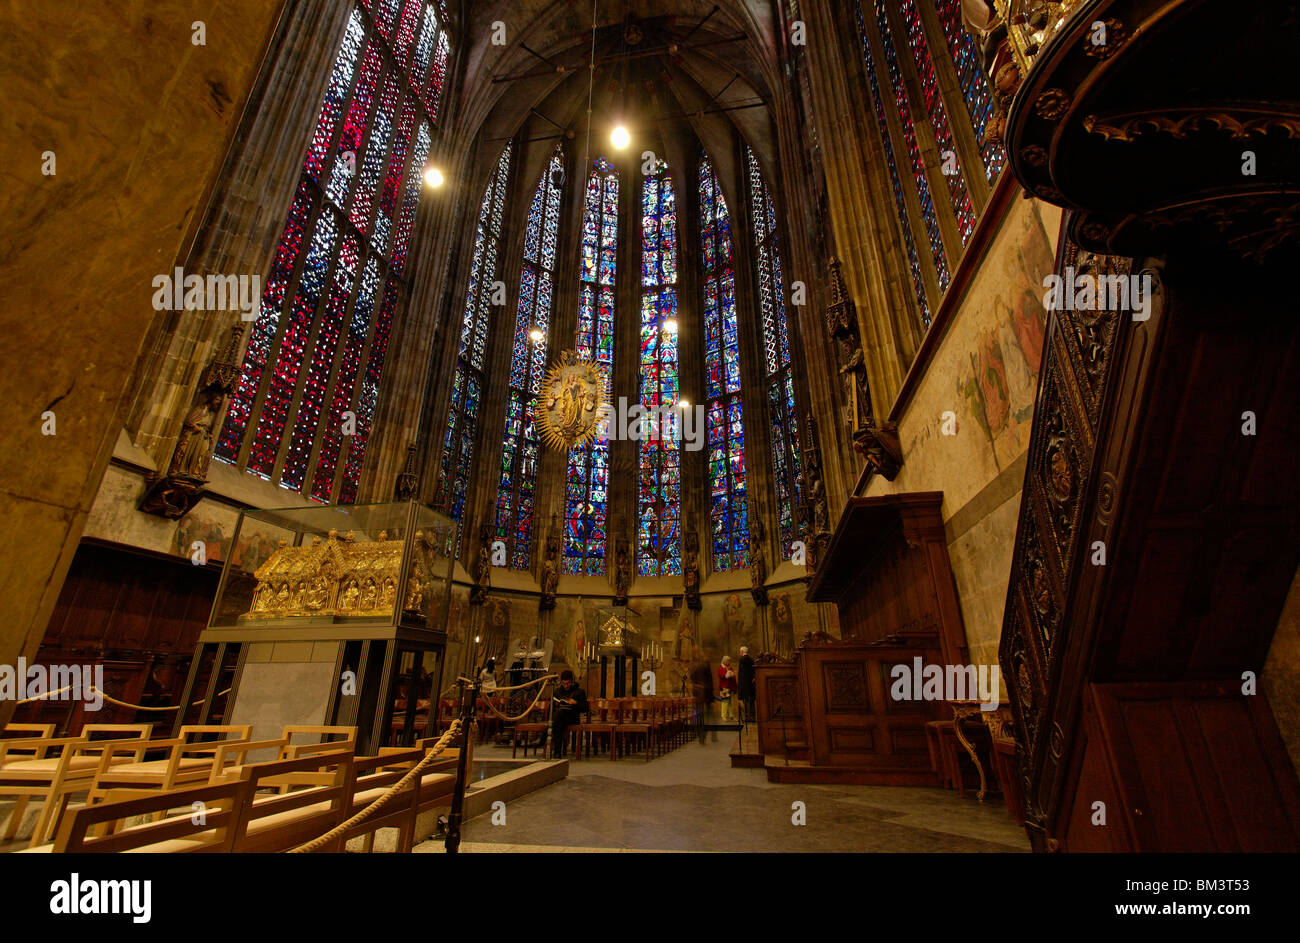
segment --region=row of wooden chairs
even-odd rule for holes
[[[568,753],[575,758],[589,757],[595,752],[607,752],[610,761],[639,751],[648,762],[652,757],[663,755],[688,740],[694,704],[690,697],[645,697],[641,698],[595,698],[588,701],[590,709],[585,721],[567,728]],[[512,735],[512,756],[522,741],[526,755],[530,745],[535,747],[549,733],[551,720],[549,701],[540,701],[529,718],[515,725]]]
[[[285,852],[317,839],[348,821],[400,782],[435,743],[431,737],[410,748],[382,748],[377,757],[356,757],[350,749],[320,750],[299,757],[244,765],[208,784],[127,797],[85,806],[64,820],[53,842],[27,851],[64,853],[161,852]],[[341,852],[352,838],[364,838],[364,851],[372,851],[376,832],[381,828],[397,828],[397,852],[411,852],[420,814],[449,806],[455,785],[457,750],[449,750],[390,798],[379,812],[339,832],[316,851]],[[129,824],[142,817],[149,819],[142,824]]]
[[[276,740],[251,741],[252,725],[184,725],[175,738],[150,739],[154,724],[87,724],[77,736],[54,737],[54,725],[8,724],[0,741],[0,796],[16,799],[2,838],[13,840],[32,798],[42,802],[29,847],[48,843],[73,795],[85,793],[87,804],[94,804],[111,794],[119,798],[212,782],[239,771],[251,752],[266,751],[277,760],[295,759],[323,751],[355,748],[356,727],[287,725]]]

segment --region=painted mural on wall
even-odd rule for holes
[[[176,555],[194,559],[197,543],[201,543],[207,562],[223,562],[229,559],[249,572],[255,570],[275,552],[281,539],[292,539],[293,535],[290,531],[247,520],[232,551],[231,540],[238,522],[238,511],[217,502],[203,501],[177,522],[170,549]]]
[[[1043,273],[1053,271],[1053,252],[1036,214],[1023,214],[1020,219],[1014,246],[998,256],[1001,277],[982,278],[965,304],[974,304],[990,312],[969,342],[967,363],[958,362],[956,388],[967,419],[980,429],[999,469],[1011,464],[1027,447],[1046,323],[1042,285]]]

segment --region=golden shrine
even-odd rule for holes
[[[394,615],[400,592],[404,541],[388,539],[387,531],[381,531],[375,540],[355,540],[351,531],[341,539],[336,530],[330,530],[324,540],[316,536],[309,545],[289,546],[284,542],[254,573],[257,582],[250,609],[238,618],[238,623],[299,618],[388,618]],[[411,572],[400,608],[410,613],[424,610],[424,593],[428,578],[428,562],[432,548],[422,531],[416,531]]]

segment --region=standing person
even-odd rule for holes
[[[495,692],[497,687],[497,683],[495,675],[495,658],[489,658],[480,675],[481,689],[484,694],[489,694]]]
[[[697,734],[701,745],[706,745],[706,722],[713,696],[712,674],[707,660],[701,656],[696,662],[690,675],[695,703],[695,718]],[[716,730],[714,736],[715,743],[717,738]]]
[[[735,706],[737,685],[736,672],[731,666],[731,659],[730,655],[724,655],[718,670],[718,697],[721,703],[721,714],[723,723],[729,723],[735,721]]]
[[[742,723],[749,723],[754,719],[755,711],[756,685],[755,662],[749,654],[748,646],[741,646],[740,651],[740,656],[737,675],[737,695],[741,709],[740,719]]]
[[[580,722],[582,714],[587,713],[589,709],[585,691],[577,685],[573,671],[566,668],[561,674],[558,688],[552,693],[552,724],[554,728],[554,737],[552,754],[553,758],[563,758],[567,739],[567,731],[569,727]]]

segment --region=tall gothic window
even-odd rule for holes
[[[409,293],[409,276],[405,269],[424,169],[443,91],[449,44],[440,12],[424,0],[370,0],[353,9],[336,57],[293,200],[266,276],[259,317],[252,328],[242,373],[214,449],[214,457],[318,501],[355,502],[394,315]]]
[[[973,41],[961,22],[960,0],[937,0],[928,6],[921,0],[855,0],[854,6],[872,104],[893,192],[895,205],[922,323],[928,328],[932,310],[951,281],[951,261],[959,257],[974,231],[978,210],[966,168],[958,158],[959,152],[978,153],[982,164],[976,172],[982,180],[995,181],[1005,162],[1005,150],[998,144],[981,140],[993,112],[992,96]],[[918,124],[930,130],[937,156],[928,163],[918,140]],[[941,214],[952,221],[946,241]],[[969,142],[973,150],[962,147],[959,138]],[[927,244],[928,251],[918,252],[918,243]],[[910,90],[906,70],[916,83]],[[941,71],[950,78],[946,83],[940,80]],[[944,87],[957,89],[945,95]]]
[[[485,189],[475,233],[474,255],[472,259],[442,460],[442,476],[447,490],[447,512],[457,520],[461,519],[469,483],[477,429],[477,415],[484,388],[484,358],[489,330],[504,203],[510,167],[512,145],[508,142]]]
[[[710,159],[705,155],[700,162],[699,182],[702,308],[704,316],[706,374],[708,457],[713,570],[722,572],[747,566],[748,530],[737,314],[729,211]]]
[[[524,252],[507,398],[507,409],[496,510],[496,535],[507,545],[509,565],[516,569],[528,569],[534,520],[534,490],[537,476],[539,442],[535,422],[535,410],[545,368],[551,318],[562,181],[562,150],[558,145],[543,170],[531,204],[524,236]]]
[[[757,269],[758,294],[763,335],[769,412],[772,434],[772,454],[778,513],[779,537],[783,553],[790,554],[795,532],[794,512],[799,500],[798,489],[801,470],[793,376],[785,304],[785,287],[774,205],[752,150],[746,145],[746,154]]]
[[[597,363],[607,378],[612,376],[619,182],[616,169],[604,158],[595,159],[587,181],[582,232],[578,324],[576,344],[578,357]],[[593,442],[570,450],[566,477],[563,567],[565,573],[599,575],[604,574],[607,543],[609,451],[607,428],[602,423]]]
[[[985,130],[993,114],[993,100],[988,80],[982,69],[980,54],[974,39],[962,23],[961,0],[935,0],[935,10],[943,33],[945,45],[955,67],[959,85],[977,140],[981,142],[981,153],[987,179],[991,183],[997,179],[1006,161],[1006,150],[997,140],[984,142]]]
[[[680,523],[680,415],[677,408],[680,390],[677,343],[677,238],[675,192],[666,162],[659,160],[642,182],[642,295],[640,333],[640,404],[647,409],[639,450],[637,533],[637,562],[639,575],[651,576],[675,574],[681,572]]]

